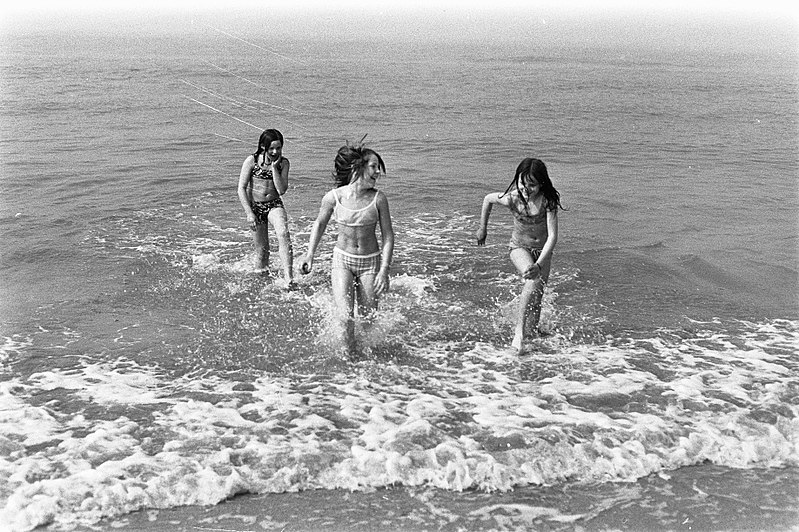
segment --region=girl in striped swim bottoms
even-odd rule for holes
[[[378,153],[361,145],[354,146],[346,145],[339,149],[336,156],[334,178],[336,187],[323,196],[319,213],[312,230],[308,249],[300,269],[305,275],[311,272],[315,252],[331,218],[337,223],[338,235],[333,254],[331,269],[332,294],[336,304],[338,317],[344,324],[344,343],[351,356],[358,352],[354,330],[354,319],[356,314],[368,318],[376,308],[378,297],[389,289],[389,271],[393,255],[394,237],[387,196],[375,187],[377,180],[385,171],[384,162]],[[380,226],[381,242],[377,239],[377,226]]]

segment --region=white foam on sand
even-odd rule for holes
[[[87,523],[139,509],[214,504],[241,492],[266,493],[320,488],[360,490],[393,485],[426,486],[452,490],[511,490],[514,486],[565,482],[629,481],[704,461],[738,468],[797,466],[799,411],[795,398],[797,380],[792,350],[798,337],[796,324],[753,326],[748,336],[733,339],[713,334],[671,343],[662,339],[632,340],[626,345],[561,345],[557,352],[522,360],[511,351],[480,342],[467,349],[445,342],[420,348],[408,347],[408,356],[424,362],[423,373],[417,365],[367,361],[322,375],[266,375],[244,386],[218,375],[173,377],[156,366],[143,367],[126,360],[37,373],[26,380],[6,381],[0,387],[0,497],[0,524],[7,530],[29,530],[45,523]],[[46,403],[37,405],[28,399],[45,392],[83,410],[66,414]],[[104,407],[107,417],[88,416],[88,408]],[[534,507],[509,509],[538,516]],[[656,364],[660,370],[646,371],[646,364]]]

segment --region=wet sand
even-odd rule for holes
[[[389,488],[363,492],[350,492],[342,490],[314,490],[295,493],[241,495],[214,506],[204,507],[193,506],[160,510],[145,510],[77,529],[82,532],[104,530],[195,532],[200,531],[234,532],[255,531],[405,531],[574,530],[675,530],[698,531],[721,530],[784,531],[799,530],[799,469],[771,470],[733,470],[711,466],[695,466],[681,469],[662,476],[651,476],[633,483],[624,483],[550,487],[528,487],[501,494],[477,491],[451,492],[426,488]]]

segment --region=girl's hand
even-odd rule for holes
[[[250,228],[250,230],[255,231],[256,229],[256,218],[254,214],[255,213],[251,213],[247,214],[247,222]]]
[[[487,230],[484,228],[479,228],[476,233],[477,245],[480,246],[484,246],[487,235]]]
[[[378,296],[384,293],[389,291],[389,276],[388,272],[378,272],[378,275],[376,276],[374,286],[375,290],[375,294]]]
[[[536,278],[541,275],[541,270],[540,266],[535,262],[531,267],[526,270],[522,276],[523,278],[531,280]]]
[[[306,275],[311,273],[312,269],[313,259],[311,258],[307,258],[302,261],[302,262],[300,266],[300,270],[302,274]]]

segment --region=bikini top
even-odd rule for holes
[[[334,189],[334,195],[336,202],[334,209],[333,216],[337,223],[347,226],[365,226],[376,225],[379,219],[379,215],[376,203],[378,194],[376,192],[372,201],[366,207],[359,209],[350,209],[342,205],[336,191]]]
[[[530,214],[524,207],[520,208],[517,202],[511,202],[512,207],[511,209],[514,215],[515,221],[523,225],[536,225],[545,223],[547,218],[547,210],[542,208],[537,214]]]
[[[258,165],[260,164],[255,164],[253,168],[252,177],[267,180],[273,180],[273,173],[270,165],[264,166]]]
[[[252,172],[252,176],[256,178],[268,180],[273,180],[273,174],[270,163],[263,166],[257,163],[257,154],[252,154],[255,160],[254,165]],[[278,163],[278,170],[280,171],[281,167]]]

